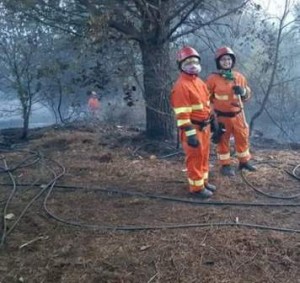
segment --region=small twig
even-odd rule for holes
[[[259,251],[255,253],[255,255],[248,260],[246,260],[246,261],[241,263],[240,265],[235,268],[236,271],[242,267],[243,266],[250,263],[251,262],[255,259],[258,254]]]
[[[148,283],[152,282],[157,276],[159,274],[157,273],[151,277],[147,282]]]
[[[158,157],[161,159],[162,159],[170,157],[181,154],[182,154],[184,153],[180,150],[181,151],[177,151],[163,156]]]
[[[31,240],[26,243],[25,243],[20,246],[19,245],[19,249],[21,249],[39,240],[45,240],[49,238],[48,236],[41,236],[36,238],[35,238]]]

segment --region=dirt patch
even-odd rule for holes
[[[299,206],[276,207],[272,206],[202,205],[149,197],[158,195],[188,200],[183,156],[175,147],[173,143],[149,141],[137,130],[100,125],[91,129],[87,126],[61,129],[49,129],[32,139],[19,150],[2,152],[8,167],[15,168],[12,172],[18,186],[5,214],[14,213],[14,218],[7,221],[7,231],[11,228],[14,222],[29,202],[42,191],[51,179],[65,168],[65,174],[57,183],[47,201],[47,209],[60,220],[78,224],[77,227],[63,224],[50,217],[42,207],[48,189],[32,205],[6,239],[0,253],[0,282],[175,282],[285,282],[300,282],[300,233],[290,233],[232,225],[219,226],[214,224],[245,223],[277,228],[300,230],[299,215]],[[288,149],[266,149],[263,145],[252,150],[259,172],[245,174],[250,183],[265,193],[277,196],[292,196],[300,193],[299,180],[288,175],[285,170],[291,171],[300,161],[300,151]],[[288,200],[270,198],[254,191],[239,175],[232,179],[220,176],[213,148],[211,158],[211,182],[218,186],[218,191],[210,202],[278,203],[299,204],[299,198]],[[2,164],[0,200],[2,207],[2,222],[5,204],[12,190],[11,178],[3,172],[4,162]],[[200,223],[209,225],[199,228]]]

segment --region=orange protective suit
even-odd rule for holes
[[[214,112],[216,113],[218,121],[225,125],[226,131],[222,136],[220,141],[217,146],[217,150],[219,162],[222,165],[230,165],[231,161],[230,154],[230,138],[233,134],[235,141],[235,145],[236,153],[240,163],[245,163],[251,158],[249,150],[249,128],[247,123],[244,119],[241,106],[240,107],[238,96],[234,94],[232,87],[236,85],[246,88],[247,95],[245,101],[249,99],[251,95],[251,91],[244,76],[238,72],[233,71],[234,80],[228,80],[218,73],[214,73],[208,76],[206,83],[211,94],[211,101],[213,105]]]
[[[198,192],[204,190],[204,185],[208,182],[209,164],[210,136],[210,125],[208,125],[210,116],[210,107],[209,92],[205,83],[196,75],[190,75],[182,72],[173,87],[171,95],[171,104],[176,115],[177,125],[180,129],[180,139],[186,158],[186,165],[190,192]],[[186,131],[183,129],[188,126],[193,128],[201,145],[195,148],[188,145],[187,140]]]
[[[98,112],[100,108],[100,103],[98,98],[96,97],[90,97],[88,101],[88,108],[91,113],[93,116],[97,116]]]
[[[99,102],[98,98],[92,97],[88,100],[88,106],[90,110],[98,110],[100,106],[100,102]]]

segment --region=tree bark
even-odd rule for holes
[[[29,121],[30,117],[31,107],[23,106],[23,127],[22,132],[21,139],[27,139],[28,135],[29,125]]]
[[[62,100],[62,87],[60,79],[57,80],[59,92],[59,98],[58,105],[57,109],[60,120],[60,121],[63,125],[65,122],[63,116],[61,112]]]
[[[147,137],[155,139],[169,139],[173,137],[174,131],[174,123],[171,111],[169,100],[171,86],[171,82],[168,71],[170,66],[169,59],[169,46],[160,42],[149,42],[145,43],[140,43],[144,72],[143,76],[144,82],[146,109],[146,133]]]

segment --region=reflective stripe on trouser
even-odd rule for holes
[[[236,153],[239,160],[239,162],[244,162],[248,161],[251,157],[249,150],[249,128],[246,122],[246,126],[245,128],[242,112],[236,116],[231,118],[227,117],[218,117],[218,121],[224,123],[226,131],[222,136],[220,141],[217,146],[217,150],[219,162],[222,165],[227,165],[231,163],[230,158],[230,137],[234,135]]]
[[[200,143],[200,147],[194,148],[188,145],[186,141],[186,136],[184,131],[181,131],[181,140],[183,149],[185,153],[185,157],[189,187],[189,192],[195,192],[200,191],[204,189],[204,183],[207,181],[209,168],[209,161],[210,139],[210,128],[206,127],[202,132],[197,129],[197,137]]]

